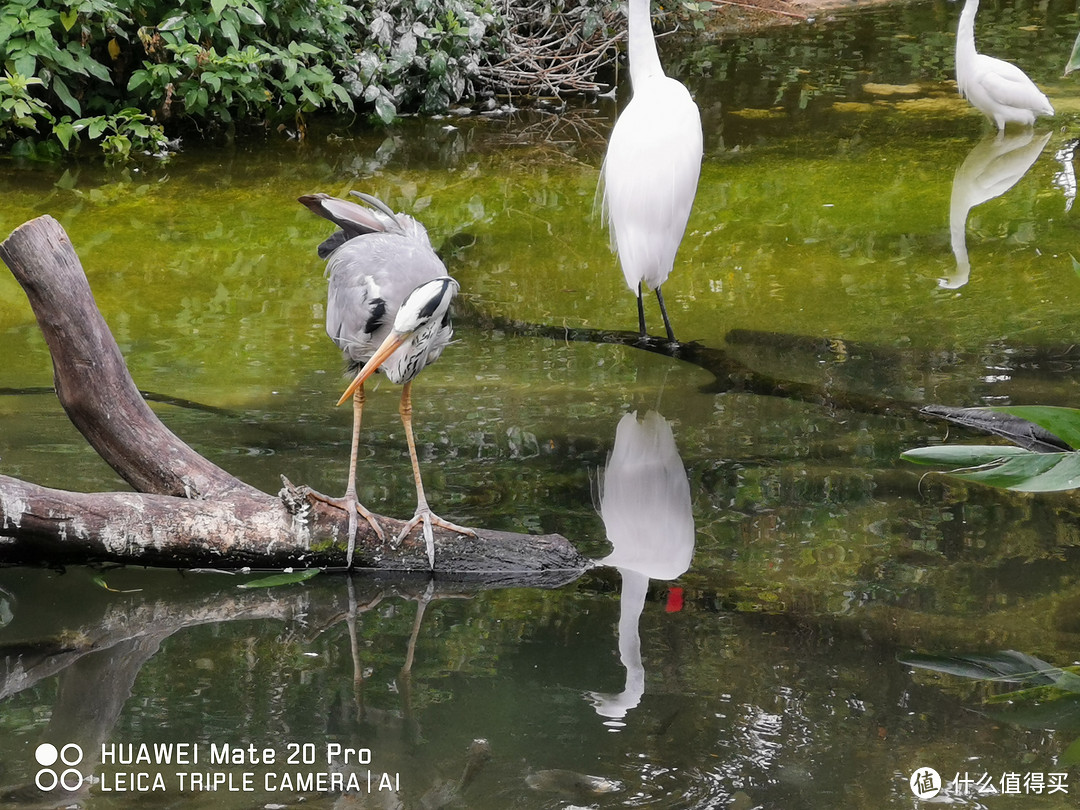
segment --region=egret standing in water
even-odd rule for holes
[[[318,497],[349,512],[347,565],[351,567],[359,512],[382,540],[384,534],[376,519],[356,498],[356,470],[359,434],[364,400],[364,382],[377,371],[403,387],[399,411],[404,426],[417,494],[416,513],[397,536],[397,543],[422,522],[429,565],[434,568],[433,524],[474,537],[476,532],[441,519],[430,510],[423,488],[412,429],[411,383],[427,365],[436,361],[453,335],[449,306],[459,287],[432,248],[425,227],[411,216],[394,212],[376,198],[354,192],[368,207],[320,193],[298,198],[310,210],[334,223],[340,228],[319,246],[319,256],[327,259],[328,291],[326,318],[327,333],[344,354],[355,377],[337,404],[352,397],[354,412],[349,477],[344,498]]]
[[[629,0],[629,61],[632,97],[612,130],[601,173],[604,213],[610,230],[612,249],[616,251],[628,286],[637,295],[640,333],[646,335],[642,285],[655,290],[669,341],[676,342],[660,288],[671,273],[675,256],[685,231],[696,192],[703,151],[702,125],[699,112],[686,87],[663,72],[651,27],[650,0]]]
[[[966,0],[958,24],[955,52],[955,64],[958,87],[961,95],[986,116],[1003,132],[1007,123],[1015,123],[1028,127],[1032,126],[1037,115],[1054,115],[1054,110],[1047,98],[1021,69],[1005,61],[978,53],[975,46],[974,23],[980,0]]]

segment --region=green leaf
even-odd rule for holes
[[[150,75],[149,71],[142,69],[133,72],[130,79],[127,87],[128,91],[134,91],[146,84],[150,84]]]
[[[166,20],[157,27],[159,31],[174,31],[184,27],[186,20],[185,15],[177,15]]]
[[[1066,75],[1080,67],[1080,35],[1079,33],[1074,43],[1071,53],[1064,70],[1064,75]]]
[[[211,0],[211,7],[215,15],[220,16],[228,4],[227,0]]]
[[[1009,445],[941,445],[912,449],[901,454],[902,459],[919,464],[969,468],[1002,463],[1010,457],[1021,456],[1032,452],[1021,448]]]
[[[1048,492],[1069,490],[1080,487],[1080,452],[1040,453],[1015,447],[1001,446],[936,446],[908,450],[900,456],[904,459],[915,463],[948,466],[955,468],[944,472],[952,477],[1015,491],[1028,492]]]
[[[58,76],[54,75],[51,84],[51,88],[65,105],[77,115],[81,116],[82,112],[80,102],[73,97],[66,85]],[[68,147],[65,143],[65,149]]]
[[[1038,453],[1025,450],[1023,455],[1013,457],[1001,464],[980,470],[970,471],[953,470],[949,474],[958,478],[1022,492],[1046,492],[1070,490],[1080,487],[1080,453]]]
[[[25,52],[25,51],[14,59],[14,72],[24,76],[32,76],[36,73],[37,61],[33,53]]]
[[[987,409],[991,411],[1011,415],[1028,421],[1046,430],[1059,438],[1074,449],[1080,448],[1080,410],[1062,407],[1044,406],[996,406]]]
[[[393,102],[384,95],[380,95],[375,101],[375,106],[376,114],[384,124],[390,124],[396,116],[396,108]]]
[[[321,569],[315,568],[296,571],[288,571],[245,583],[237,586],[246,589],[269,587],[274,587],[302,582],[311,578],[319,574]]]
[[[255,10],[247,6],[237,6],[235,10],[237,15],[242,22],[248,25],[255,26],[262,26],[264,23],[263,17]]]
[[[55,125],[53,131],[63,147],[65,151],[69,151],[71,139],[76,133],[76,128],[70,123],[62,122]]]
[[[239,50],[239,36],[236,26],[232,20],[226,18],[221,20],[220,25],[223,35],[228,39],[235,49]]]
[[[88,134],[91,140],[95,140],[101,136],[107,125],[106,120],[104,116],[98,116],[88,120]]]
[[[65,31],[70,31],[74,25],[78,18],[78,11],[74,9],[66,9],[68,10],[61,11],[59,15],[61,23],[63,26]]]

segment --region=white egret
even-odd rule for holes
[[[625,279],[638,301],[639,328],[643,338],[646,334],[643,298],[643,285],[656,292],[669,342],[675,339],[660,288],[668,278],[687,224],[697,188],[703,151],[702,127],[699,111],[685,86],[664,74],[652,32],[649,0],[629,0],[629,57],[632,97],[613,127],[601,173],[604,212],[610,231],[612,249],[617,252]]]
[[[1047,98],[1021,69],[1005,61],[978,53],[975,46],[974,23],[980,0],[966,0],[958,24],[955,51],[955,64],[958,87],[961,95],[993,122],[1002,132],[1009,122],[1031,127],[1037,115],[1054,115],[1054,110]]]
[[[409,215],[394,212],[376,198],[354,192],[368,207],[320,193],[302,196],[298,200],[316,214],[335,223],[340,228],[319,246],[319,256],[327,259],[328,289],[326,331],[343,353],[355,377],[337,404],[352,396],[354,411],[349,477],[345,496],[341,500],[319,495],[320,499],[349,511],[347,565],[351,567],[355,544],[357,512],[365,517],[381,540],[383,533],[376,519],[356,498],[356,470],[359,434],[364,400],[363,384],[376,370],[403,387],[399,411],[405,431],[417,495],[416,513],[397,536],[398,543],[421,522],[429,564],[434,567],[433,524],[474,537],[476,532],[441,519],[430,510],[423,488],[412,429],[411,382],[427,365],[436,361],[453,335],[449,306],[459,287],[432,248],[425,227]]]

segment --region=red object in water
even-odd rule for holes
[[[669,613],[682,611],[683,606],[683,598],[684,592],[681,587],[671,587],[668,593],[665,611]]]

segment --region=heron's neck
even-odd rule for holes
[[[976,52],[974,33],[974,21],[979,5],[979,0],[966,0],[959,19],[956,42],[956,52],[958,62],[961,54],[973,56]]]
[[[653,34],[651,20],[650,0],[629,0],[629,56],[632,87],[651,77],[664,76]]]

